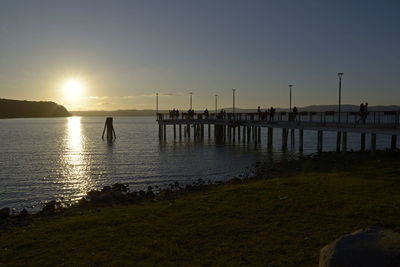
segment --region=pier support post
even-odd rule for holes
[[[182,139],[182,128],[180,123],[179,126],[179,139]]]
[[[291,145],[293,148],[295,144],[295,129],[290,129],[290,135],[291,139],[290,137]]]
[[[174,139],[176,139],[176,124],[173,124],[173,127]]]
[[[243,143],[245,143],[246,139],[246,126],[243,126],[243,130],[242,128],[243,134]]]
[[[371,154],[375,154],[376,150],[376,134],[371,134]]]
[[[164,124],[163,126],[164,130],[163,128],[164,135],[163,136],[164,141],[166,141],[166,124]]]
[[[251,134],[251,127],[249,126],[247,126],[247,142],[249,143],[250,142]]]
[[[347,132],[343,132],[342,139],[342,150],[343,152],[347,152]]]
[[[396,150],[397,146],[397,135],[392,135],[391,140],[391,150],[394,151]]]
[[[318,153],[321,153],[322,152],[323,142],[323,132],[322,130],[318,130],[317,137],[318,135],[317,146]]]
[[[236,136],[236,130],[235,126],[232,126],[232,130],[233,134],[232,132],[233,136],[232,135],[233,139],[232,137],[233,141],[234,142],[235,142]]]
[[[211,125],[209,122],[208,127],[208,137],[210,140],[211,136]]]
[[[341,140],[341,132],[337,132],[336,148],[336,152],[340,152]]]
[[[187,135],[189,139],[190,137],[190,124],[187,124]]]
[[[258,127],[258,141],[260,144],[261,140],[261,127]]]
[[[365,151],[366,138],[366,134],[365,133],[361,133],[361,151]]]
[[[159,124],[159,139],[162,139],[162,124]]]
[[[240,125],[237,127],[238,131],[238,141],[242,140],[241,139],[241,136]]]
[[[286,128],[282,128],[282,148],[285,149],[287,148],[288,132],[288,129]]]
[[[201,138],[204,139],[204,124],[201,124],[200,128],[201,126]]]
[[[273,140],[273,128],[268,128],[268,140],[267,145],[269,150],[270,149],[272,148]]]
[[[304,131],[303,129],[299,129],[299,152],[303,152],[303,141]]]

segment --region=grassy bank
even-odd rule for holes
[[[134,265],[158,265],[167,266],[208,264],[233,266],[242,265],[279,266],[316,266],[321,247],[342,235],[367,226],[380,225],[400,231],[400,155],[383,153],[372,158],[368,155],[350,154],[346,157],[328,155],[319,160],[313,159],[282,163],[261,170],[257,179],[212,186],[206,190],[185,194],[173,200],[155,201],[132,205],[92,209],[81,213],[38,218],[28,226],[19,227],[0,236],[0,262],[6,265],[54,265],[58,264],[75,265]]]

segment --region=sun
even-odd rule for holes
[[[62,86],[65,96],[71,99],[75,99],[79,98],[82,94],[84,89],[84,85],[83,81],[77,78],[70,78],[64,82]]]

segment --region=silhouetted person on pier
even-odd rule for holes
[[[369,113],[368,110],[368,102],[366,102],[364,106],[364,110],[363,123],[364,125],[366,122],[366,120]]]
[[[363,103],[360,104],[359,113],[359,120],[358,118],[357,122],[358,124],[361,120],[364,121],[364,118],[365,108]]]
[[[298,114],[298,110],[297,107],[294,107],[292,112],[293,120],[294,121],[296,121],[296,118]]]
[[[260,121],[261,119],[261,110],[259,105],[257,111],[259,118]]]
[[[275,110],[271,105],[270,112],[270,121],[273,121],[274,120]]]
[[[205,118],[208,119],[209,117],[209,112],[207,108],[206,108],[204,112]]]

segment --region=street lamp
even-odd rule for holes
[[[236,89],[232,89],[233,95],[233,114],[235,114],[235,93]]]
[[[289,112],[293,111],[292,110],[291,108],[292,98],[292,86],[294,85],[290,84],[289,86],[290,90],[290,99],[289,108]]]
[[[215,114],[217,114],[217,99],[218,95],[216,93],[215,98]]]
[[[339,110],[338,118],[338,122],[340,125],[340,121],[341,107],[341,82],[343,73],[338,73],[339,81],[339,101],[338,112]]]
[[[190,93],[190,108],[192,111],[192,97],[193,93],[191,91]]]

